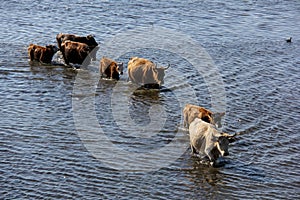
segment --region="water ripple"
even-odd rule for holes
[[[67,1],[12,1],[0,2],[2,31],[0,35],[0,108],[1,112],[0,129],[0,177],[1,184],[0,195],[1,199],[146,199],[246,199],[250,198],[277,199],[299,199],[299,132],[300,105],[299,76],[300,50],[299,35],[299,2],[293,1],[214,1],[150,2],[141,0],[137,1],[89,1],[85,0]],[[183,74],[179,79],[176,74],[169,72],[166,76],[165,88],[158,94],[147,95],[139,93],[132,95],[126,107],[129,111],[129,115],[137,125],[146,126],[152,122],[149,113],[152,104],[166,106],[168,123],[161,129],[156,127],[145,133],[154,134],[149,138],[136,138],[132,135],[119,134],[132,131],[133,128],[125,124],[122,133],[111,115],[102,113],[111,113],[110,96],[115,82],[104,80],[99,81],[95,92],[73,93],[74,82],[78,71],[60,66],[43,66],[39,64],[29,64],[27,54],[27,47],[31,42],[43,45],[56,43],[55,36],[58,32],[74,33],[82,35],[95,34],[100,44],[108,38],[122,32],[142,26],[162,26],[187,34],[202,45],[211,56],[223,79],[227,97],[226,114],[223,125],[223,131],[231,133],[240,132],[236,141],[230,145],[230,155],[224,159],[225,166],[217,168],[209,167],[190,154],[187,135],[178,141],[186,145],[186,152],[169,166],[150,173],[131,171],[119,171],[108,168],[88,151],[77,134],[73,117],[72,98],[83,99],[88,96],[95,96],[95,108],[98,120],[114,143],[129,152],[145,152],[162,147],[172,140],[182,120],[180,102],[184,101],[192,88],[197,98],[194,102],[200,102],[202,106],[210,108],[211,100],[207,86],[200,74],[195,74],[189,62],[170,53],[156,50],[143,49],[138,52],[129,52],[119,59],[126,62],[133,53],[158,60],[164,60],[172,63],[172,68]],[[122,87],[130,87],[125,74],[121,79]],[[285,37],[293,36],[293,42],[289,44],[285,42]],[[125,111],[125,107],[116,107],[121,112]],[[93,64],[96,70],[99,60]]]

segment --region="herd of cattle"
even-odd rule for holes
[[[65,34],[61,33],[56,35],[57,46],[53,45],[41,46],[33,44],[30,44],[28,48],[28,55],[31,61],[36,61],[47,64],[51,64],[53,56],[59,51],[62,55],[63,61],[64,59],[64,64],[68,66],[72,64],[77,65],[88,64],[92,60],[96,60],[96,54],[99,48],[97,43],[95,39],[92,35],[84,36],[80,36],[72,34]],[[147,88],[154,88],[158,89],[163,83],[164,78],[165,74],[165,70],[169,67],[159,67],[151,61],[143,58],[131,57],[128,63],[128,73],[130,80],[134,83],[142,85]],[[99,70],[102,78],[106,78],[118,80],[123,73],[123,63],[119,63],[107,57],[103,57],[100,62]]]
[[[191,149],[193,154],[196,154],[203,159],[208,159],[210,164],[215,167],[217,159],[221,156],[229,155],[228,148],[230,142],[234,141],[235,136],[220,132],[217,128],[221,126],[221,119],[224,113],[214,113],[202,107],[194,105],[188,104],[183,108],[184,125],[189,131]],[[96,53],[99,48],[98,44],[92,35],[89,35],[84,37],[71,34],[65,34],[59,33],[56,37],[58,48],[54,45],[40,46],[31,43],[28,48],[28,55],[31,61],[37,61],[43,63],[51,64],[53,56],[59,51],[61,52],[65,65],[76,64],[82,65],[84,61],[89,63],[92,60],[96,60]],[[131,57],[128,62],[127,70],[130,81],[136,84],[144,86],[146,88],[152,88],[159,89],[164,82],[165,71],[170,67],[159,67],[151,61],[147,59],[136,57]],[[109,58],[103,57],[100,62],[99,70],[102,78],[106,78],[118,80],[123,73],[123,63],[119,63]]]

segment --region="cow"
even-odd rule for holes
[[[151,61],[143,58],[135,57],[131,57],[128,63],[128,75],[131,82],[144,86],[146,88],[150,88],[159,89],[164,82],[165,70],[166,70],[171,66],[165,67],[158,67]]]
[[[197,118],[189,125],[190,146],[193,154],[197,154],[202,158],[208,158],[211,166],[216,166],[216,162],[219,157],[221,156],[225,156],[229,155],[228,146],[229,148],[229,137],[233,137],[226,133],[222,133],[217,130],[214,125],[213,125],[202,120],[198,118]]]
[[[67,40],[68,41],[64,41],[61,45],[61,51],[63,55],[64,61],[65,59],[65,64],[68,65],[71,63],[76,64],[82,64],[85,59],[90,56],[89,54],[91,50],[90,49],[88,45],[83,43],[77,42],[75,42]]]
[[[100,62],[100,72],[101,78],[104,77],[108,78],[113,79],[119,80],[120,76],[120,73],[122,76],[123,72],[123,63],[118,63],[115,61],[106,57],[102,57],[101,61]]]
[[[58,34],[57,34],[56,38],[59,50],[60,48],[61,50],[61,46],[63,42],[69,40],[71,41],[83,43],[88,45],[90,49],[91,55],[92,60],[96,60],[96,53],[98,50],[99,49],[98,44],[95,39],[94,36],[90,35],[84,36],[80,36],[72,34],[66,34],[60,33]],[[95,48],[95,51],[91,51],[94,50]]]
[[[221,127],[222,127],[221,120],[221,119],[225,114],[224,112],[220,113],[214,113],[209,110],[199,106],[190,104],[187,104],[184,108],[183,110],[184,122],[183,124],[185,128],[189,128],[189,126],[195,118],[199,118],[206,122],[210,123],[217,126],[218,128]]]
[[[58,49],[55,45],[51,45],[41,46],[33,44],[30,44],[28,48],[28,55],[30,59],[30,61],[38,61],[42,63],[50,64],[54,55],[58,50]]]
[[[58,45],[59,48],[61,48],[62,41],[63,42],[67,40],[69,40],[71,41],[84,43],[88,45],[88,46],[93,48],[97,46],[98,46],[98,44],[94,38],[94,36],[90,35],[83,37],[85,36],[80,36],[72,34],[66,34],[61,33],[57,34],[56,38]]]

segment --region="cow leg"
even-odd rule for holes
[[[67,59],[65,59],[65,64],[68,65],[69,65],[69,60]]]
[[[42,51],[38,59],[39,59],[39,62],[43,64],[43,58],[44,52]]]
[[[205,153],[210,161],[213,162],[213,161],[212,157],[211,152],[209,152],[205,150]]]
[[[191,143],[190,145],[192,153],[192,154],[196,154],[197,153],[195,149]]]
[[[69,65],[69,61],[70,63],[69,58],[68,60],[64,54],[63,52],[63,57],[66,65]]]
[[[187,120],[188,122],[187,115],[188,114],[184,114],[184,120],[183,118],[184,122],[183,120],[183,125],[185,128],[189,128],[188,125]]]
[[[30,56],[30,61],[33,61],[34,59],[34,51],[35,50],[31,49],[29,54]]]
[[[69,60],[68,60],[66,55],[65,54],[65,48],[62,48],[61,51],[62,55],[66,65],[69,65]],[[63,45],[63,47],[64,47],[64,46]]]

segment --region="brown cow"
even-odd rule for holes
[[[61,48],[61,44],[65,41],[69,40],[71,41],[84,43],[88,45],[88,46],[93,48],[97,46],[98,46],[98,44],[94,38],[94,36],[90,35],[84,37],[72,34],[66,34],[60,33],[58,34],[57,34],[56,38],[58,45],[59,48]]]
[[[120,76],[120,74],[123,74],[123,63],[118,63],[113,60],[106,57],[103,57],[100,62],[100,70],[101,78],[104,77],[119,80]]]
[[[147,88],[155,88],[159,89],[160,87],[164,82],[165,70],[169,69],[169,65],[167,68],[163,67],[157,67],[154,63],[149,60],[143,58],[133,57],[129,59],[128,66],[128,72],[129,78],[132,82],[143,86]]]
[[[69,40],[71,41],[83,43],[88,45],[90,49],[91,55],[89,56],[93,59],[91,60],[96,60],[96,53],[98,50],[99,49],[98,44],[95,39],[94,36],[90,35],[84,36],[80,36],[72,34],[66,34],[61,33],[57,34],[56,38],[59,49],[61,49],[61,46],[63,42]],[[95,51],[91,51],[94,50],[95,48]]]
[[[75,42],[67,40],[68,41],[64,41],[61,45],[61,51],[66,64],[69,65],[70,63],[77,64],[82,64],[84,60],[88,57],[91,50],[90,49],[88,45],[83,43],[77,42]]]
[[[38,61],[42,63],[51,63],[52,59],[54,55],[58,50],[58,49],[56,46],[52,45],[48,45],[45,47],[33,44],[30,44],[28,48],[28,55],[31,61],[35,61],[34,60]]]
[[[221,156],[225,156],[229,155],[228,146],[229,148],[229,138],[231,137],[235,137],[224,133],[219,132],[215,127],[215,126],[202,120],[198,118],[197,118],[189,125],[190,144],[192,152],[192,153],[201,155],[199,156],[202,157],[208,157],[212,166],[215,166],[217,159]]]
[[[222,127],[221,120],[221,119],[225,114],[224,112],[220,113],[214,113],[209,110],[202,107],[190,104],[188,104],[184,107],[183,111],[184,119],[184,127],[189,128],[189,126],[195,118],[199,118],[206,122],[210,123],[217,126],[218,127]]]

